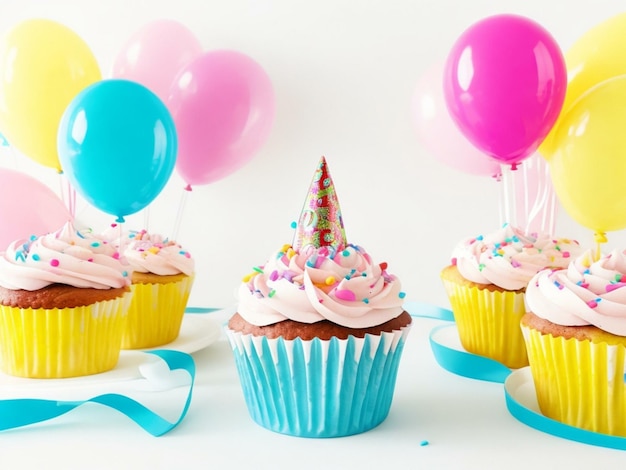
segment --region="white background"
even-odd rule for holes
[[[248,54],[262,65],[273,81],[276,98],[276,120],[268,141],[247,166],[219,182],[195,187],[184,205],[178,239],[196,258],[198,276],[190,303],[194,305],[229,306],[235,301],[234,290],[253,265],[262,264],[272,251],[292,240],[291,222],[297,219],[319,156],[325,155],[339,195],[349,242],[361,245],[401,279],[408,298],[447,306],[438,271],[449,261],[452,248],[460,239],[497,229],[501,220],[498,203],[502,186],[489,177],[468,175],[444,164],[426,151],[419,141],[412,122],[411,101],[417,81],[436,62],[445,60],[454,41],[472,23],[495,13],[519,13],[540,22],[565,50],[592,26],[619,13],[618,2],[520,1],[371,1],[323,0],[315,2],[258,0],[214,1],[133,1],[23,0],[1,4],[0,31],[5,31],[25,19],[43,16],[60,22],[76,31],[94,51],[106,79],[115,56],[131,33],[152,20],[166,18],[178,20],[194,32],[206,50],[228,48]],[[146,212],[128,219],[127,228],[141,228],[147,219],[149,229],[171,235],[183,192],[183,183],[175,171],[167,187]],[[35,174],[58,191],[60,183],[54,171],[23,156],[13,156],[5,150],[0,164]],[[593,242],[591,231],[574,223],[563,211],[558,212],[557,236],[575,238],[587,245]],[[82,203],[77,214],[96,230],[106,227],[114,218]],[[609,233],[609,245],[619,246],[621,233]]]
[[[500,188],[490,178],[469,176],[441,164],[418,143],[411,121],[411,98],[417,81],[434,62],[444,60],[453,42],[471,23],[497,12],[527,15],[547,28],[565,50],[590,27],[621,12],[617,1],[597,0],[593,2],[454,0],[350,1],[234,0],[226,1],[172,0],[40,0],[0,1],[0,33],[24,19],[44,17],[56,20],[75,30],[92,47],[106,78],[115,54],[130,34],[152,19],[169,18],[180,21],[196,34],[205,49],[233,48],[251,56],[265,68],[276,89],[276,121],[268,142],[246,167],[217,183],[196,187],[186,200],[179,240],[196,256],[197,278],[190,304],[200,306],[229,306],[235,302],[234,292],[244,274],[293,237],[290,223],[297,218],[319,156],[326,155],[341,203],[348,240],[361,245],[402,279],[408,299],[448,305],[438,275],[460,238],[498,229]],[[187,421],[170,436],[154,439],[120,416],[91,406],[57,422],[3,434],[0,461],[14,468],[52,465],[67,468],[147,468],[256,466],[289,467],[367,468],[401,460],[409,468],[578,468],[621,460],[625,454],[557,439],[523,426],[506,413],[501,386],[456,377],[439,368],[431,357],[426,337],[431,322],[417,321],[400,373],[394,407],[387,421],[371,432],[345,440],[309,441],[275,435],[257,427],[247,417],[226,344],[198,353],[198,388]],[[183,183],[175,173],[166,190],[155,200],[148,213],[129,218],[129,228],[140,228],[147,219],[150,230],[171,233],[183,192]],[[57,191],[60,185],[55,172],[3,148],[0,164],[34,174]],[[591,231],[577,225],[561,210],[557,224],[557,234],[591,245]],[[77,216],[99,230],[114,219],[82,204]],[[626,247],[622,233],[609,233],[609,246]],[[431,446],[419,447],[422,439],[430,440]]]
[[[463,238],[496,230],[500,223],[499,201],[502,186],[491,178],[466,174],[441,163],[420,144],[413,126],[410,103],[417,81],[436,61],[444,61],[453,43],[470,24],[494,13],[517,13],[530,17],[550,31],[564,51],[592,26],[621,12],[616,2],[606,0],[590,2],[548,1],[470,1],[437,0],[371,1],[324,0],[314,2],[278,0],[195,1],[63,0],[0,2],[0,33],[28,18],[44,17],[59,21],[77,32],[94,51],[106,79],[114,58],[130,34],[153,19],[170,18],[182,22],[197,36],[205,50],[227,48],[244,52],[260,63],[272,79],[276,97],[276,121],[267,143],[246,167],[218,182],[193,188],[184,206],[178,239],[196,257],[198,274],[191,305],[229,306],[235,302],[234,291],[242,277],[284,243],[292,242],[291,222],[297,219],[319,156],[325,155],[340,198],[348,241],[363,246],[378,262],[387,261],[391,271],[399,276],[409,299],[448,305],[438,273],[449,260],[452,247]],[[129,218],[127,228],[142,228],[146,219],[149,230],[172,234],[184,186],[176,171],[163,193],[152,203],[148,211]],[[50,169],[4,149],[1,164],[34,174],[59,191],[59,177]],[[561,209],[556,226],[557,236],[575,238],[587,246],[593,243],[591,231],[574,223]],[[114,218],[82,203],[76,216],[96,230],[105,228]],[[609,246],[624,246],[621,233],[609,233]]]

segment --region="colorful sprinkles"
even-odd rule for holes
[[[343,282],[370,276],[377,272],[371,270],[371,258],[359,247],[349,244],[341,253],[341,257],[335,259],[333,247],[327,246],[320,247],[313,252],[307,252],[308,256],[304,263],[307,268],[319,269],[326,260],[330,260],[342,267],[343,259],[358,253],[367,261],[367,267],[364,271],[352,267],[340,281],[332,274],[314,284],[323,291],[341,301],[350,302],[358,301],[368,305],[372,298],[364,297],[359,299],[354,291],[346,287],[350,285]],[[284,269],[280,268],[274,269],[267,273],[264,266],[256,266],[252,268],[252,272],[244,276],[242,280],[249,288],[252,295],[271,298],[277,295],[276,290],[269,285],[263,287],[263,282],[252,281],[256,276],[267,274],[267,282],[275,283],[283,279],[297,286],[300,290],[304,290],[303,276],[289,269],[291,259],[298,254],[293,249],[291,245],[286,244],[277,252],[276,261],[284,265]],[[386,285],[392,282],[396,279],[387,273],[388,263],[382,262],[377,265],[380,270],[380,275]],[[369,289],[374,289],[378,282],[374,276],[373,281],[368,283]],[[406,296],[406,292],[399,292],[398,297],[403,300]],[[324,299],[318,299],[320,303]]]

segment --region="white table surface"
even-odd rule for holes
[[[428,341],[428,332],[442,321],[416,317],[406,345],[399,372],[393,404],[387,419],[375,429],[360,435],[331,439],[310,439],[285,436],[261,428],[249,418],[240,388],[230,347],[223,336],[210,346],[193,354],[197,368],[193,399],[187,415],[178,427],[161,437],[153,437],[126,417],[108,408],[93,404],[84,405],[65,415],[43,423],[0,433],[0,468],[126,469],[151,468],[272,468],[276,469],[335,468],[393,468],[401,464],[408,468],[502,469],[507,468],[597,468],[626,463],[626,452],[577,443],[543,433],[524,425],[511,416],[505,406],[503,385],[460,377],[441,368],[434,359]],[[168,392],[152,392],[148,398],[151,408],[173,421],[180,412],[186,391],[182,387]]]

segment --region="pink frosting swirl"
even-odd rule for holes
[[[607,332],[626,337],[626,251],[615,250],[595,261],[592,252],[588,250],[571,262],[566,269],[554,270],[544,270],[536,274],[528,285],[526,292],[526,299],[529,310],[538,316],[559,325],[570,326],[593,325]]]
[[[268,325],[287,319],[305,323],[314,323],[325,319],[350,328],[363,328],[382,324],[401,314],[404,295],[398,278],[388,273],[386,263],[375,264],[363,248],[351,244],[335,254],[331,247],[309,248],[302,252],[295,252],[290,245],[286,245],[260,267],[256,267],[253,273],[245,278],[239,290],[238,313],[250,323],[260,326]]]
[[[159,275],[173,275],[182,273],[188,275],[193,275],[195,268],[195,262],[188,251],[182,248],[180,244],[165,238],[158,234],[150,234],[143,230],[141,231],[132,231],[127,235],[123,250],[123,254],[134,271]]]
[[[110,244],[94,236],[88,231],[77,231],[69,221],[59,230],[40,237],[32,237],[28,240],[19,240],[12,243],[0,256],[0,285],[6,288],[15,290],[22,289],[32,291],[57,283],[86,288],[106,289],[123,287],[129,284],[128,267],[120,263],[118,251]]]
[[[570,260],[579,255],[583,251],[577,242],[563,238],[555,239],[546,234],[525,234],[521,229],[513,227],[509,224],[505,224],[499,231],[482,236],[482,235],[464,240],[454,249],[452,261],[457,267],[461,275],[466,279],[479,284],[493,284],[507,290],[517,290],[525,288],[529,281],[537,272],[547,268],[561,268],[566,267]]]

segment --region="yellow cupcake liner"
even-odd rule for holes
[[[194,276],[185,276],[180,280],[167,283],[136,283],[131,285],[133,297],[128,313],[122,340],[122,349],[138,349],[155,347],[164,345],[173,341],[178,337],[183,319],[184,313],[194,280]]]
[[[574,338],[555,337],[550,334],[543,334],[535,329],[524,326],[522,330],[526,340],[531,371],[535,386],[538,404],[543,415],[569,425],[595,432],[626,437],[626,387],[624,381],[626,358],[626,348],[621,345],[610,345],[605,342],[596,343],[588,340],[581,341]]]
[[[457,326],[461,343],[464,349],[468,352],[493,359],[511,368],[520,368],[528,365],[526,349],[520,326],[520,321],[525,312],[524,293],[508,291],[491,291],[473,286],[461,285],[453,281],[443,279],[443,283],[448,296]]]
[[[10,375],[31,378],[64,378],[89,375],[105,372],[114,368],[118,362],[125,317],[131,295],[128,293],[119,298],[95,303],[91,305],[72,308],[54,309],[37,309],[0,306],[0,370]]]

